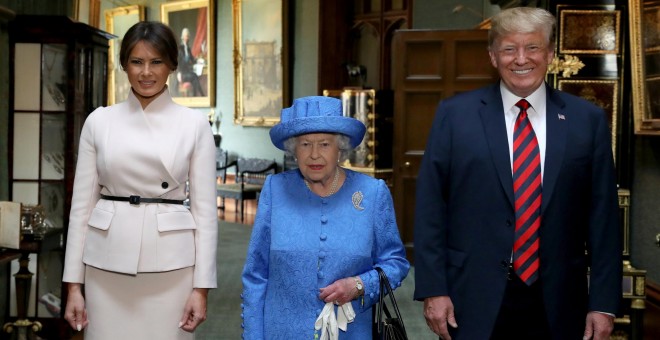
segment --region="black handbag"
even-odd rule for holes
[[[375,267],[379,275],[380,287],[380,294],[377,306],[373,307],[374,320],[373,327],[372,336],[374,340],[408,340],[404,324],[394,296],[393,290],[385,273],[381,268]],[[394,318],[390,313],[384,300],[387,294],[394,312]]]

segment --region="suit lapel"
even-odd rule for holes
[[[177,117],[168,110],[168,105],[171,101],[171,98],[167,90],[148,105],[146,109],[142,109],[140,105],[138,108],[144,125],[142,142],[147,146],[148,150],[152,150],[152,156],[154,160],[152,167],[162,182],[168,182],[172,190],[177,187],[180,183],[172,173],[167,165],[175,165],[174,158],[176,155],[174,141],[180,140],[179,135],[186,129],[168,128],[162,124],[177,124],[169,122]],[[157,135],[156,131],[160,132],[164,131],[168,131],[170,138]],[[148,111],[151,118],[148,117]]]
[[[499,83],[495,83],[482,99],[484,106],[480,109],[480,114],[484,130],[489,147],[492,159],[502,186],[508,198],[512,208],[514,200],[510,157],[506,127],[501,96],[499,89]]]
[[[568,124],[570,124],[570,116],[565,110],[565,103],[560,99],[555,90],[547,86],[546,115],[546,147],[544,167],[543,189],[542,208],[541,213],[543,214],[549,203],[556,185],[559,172],[563,163],[567,141]]]

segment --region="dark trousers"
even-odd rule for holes
[[[520,339],[531,340],[529,339],[540,340],[551,339],[549,328],[543,302],[540,279],[530,286],[521,281],[516,274],[512,270],[506,289],[504,298],[491,336],[491,340],[513,340]]]

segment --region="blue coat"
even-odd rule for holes
[[[499,83],[444,100],[438,107],[418,176],[415,231],[415,299],[449,295],[454,305],[458,328],[451,331],[452,339],[487,339],[492,331],[506,289],[508,269],[514,238],[514,198],[510,158]],[[582,339],[587,311],[617,313],[621,292],[622,263],[621,254],[621,233],[618,223],[617,190],[608,122],[602,109],[583,99],[546,87],[546,149],[544,170],[539,252],[542,293],[552,339]],[[588,266],[591,270],[591,280],[587,282]]]
[[[270,339],[315,339],[314,323],[325,303],[319,299],[320,289],[339,279],[359,275],[364,283],[365,296],[352,302],[356,315],[355,321],[348,324],[347,332],[340,331],[340,339],[371,339],[371,307],[378,300],[379,282],[374,266],[383,268],[395,289],[408,274],[409,266],[397,226],[390,192],[384,182],[346,169],[346,180],[337,193],[327,198],[319,197],[307,188],[299,171],[294,170],[268,177],[261,194],[242,279],[244,288],[242,296],[244,338],[249,340]],[[363,195],[362,201],[353,203],[359,192]]]

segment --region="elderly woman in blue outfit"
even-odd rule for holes
[[[340,156],[361,143],[365,132],[365,126],[358,120],[342,116],[341,101],[335,98],[314,96],[296,99],[291,107],[282,110],[280,123],[271,129],[270,136],[275,146],[294,155],[299,168],[268,177],[261,194],[242,278],[244,289],[242,296],[244,339],[371,339],[372,323],[372,307],[377,301],[379,293],[379,277],[375,267],[383,268],[393,286],[398,288],[410,269],[397,226],[390,192],[385,182],[338,166]]]

